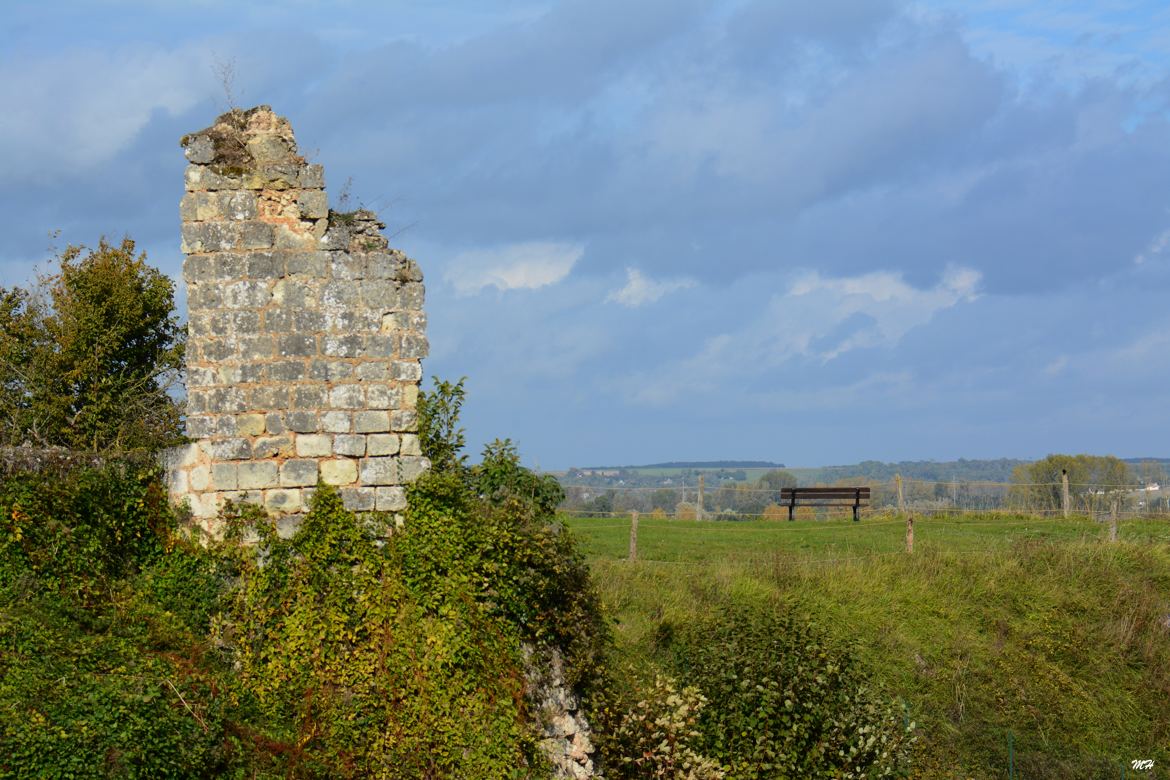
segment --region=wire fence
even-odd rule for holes
[[[869,488],[869,499],[862,504],[862,517],[896,512],[920,515],[986,513],[1057,517],[1075,515],[1104,519],[1147,517],[1170,518],[1170,487],[1157,484],[1109,484],[1056,481],[1035,483],[966,481],[938,481],[896,478],[888,481],[862,480],[836,483],[838,487]],[[622,516],[634,511],[653,517],[713,520],[788,519],[791,500],[782,496],[781,489],[742,482],[725,482],[711,485],[597,485],[563,484],[566,497],[560,509],[581,517]],[[853,514],[849,505],[811,506],[798,498],[791,512],[796,519],[821,519]]]

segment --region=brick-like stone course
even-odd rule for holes
[[[318,480],[338,487],[348,507],[357,510],[401,511],[406,505],[403,487],[430,466],[417,449],[417,402],[422,360],[427,353],[423,276],[416,262],[388,245],[375,214],[362,210],[342,215],[329,210],[323,169],[299,156],[289,121],[262,107],[225,113],[210,127],[181,139],[189,163],[179,209],[189,312],[187,434],[197,442],[170,454],[167,464],[174,501],[188,500],[194,515],[210,525],[225,500],[252,500],[278,515],[303,511]]]

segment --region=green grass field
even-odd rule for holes
[[[1091,520],[982,515],[923,517],[915,521],[915,553],[905,553],[905,521],[879,514],[864,520],[711,522],[640,518],[637,563],[628,562],[629,518],[567,518],[588,557],[607,608],[613,616],[619,661],[652,673],[657,666],[655,639],[665,626],[694,619],[727,597],[766,601],[805,614],[857,658],[891,699],[900,700],[920,730],[914,777],[1007,778],[1010,760],[1019,778],[1119,778],[1123,762],[1153,758],[1155,769],[1126,777],[1170,777],[1170,520],[1123,520],[1117,542],[1108,542],[1108,525]]]

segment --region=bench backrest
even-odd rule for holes
[[[870,501],[871,487],[800,487],[796,488],[781,488],[781,502],[794,502],[804,500],[866,502]]]

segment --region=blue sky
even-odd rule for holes
[[[527,461],[545,468],[690,459],[758,458],[807,465],[879,460],[1041,456],[1057,451],[1170,456],[1170,382],[1170,10],[1155,2],[954,2],[718,0],[570,0],[543,2],[6,2],[0,10],[0,285],[24,284],[57,246],[131,234],[164,271],[179,277],[178,212],[184,162],[177,140],[228,108],[221,66],[233,69],[232,100],[241,107],[265,102],[291,119],[303,151],[324,164],[334,200],[348,180],[351,202],[375,208],[427,276],[432,353],[426,373],[469,380],[465,420],[472,450],[498,435],[516,439]]]

